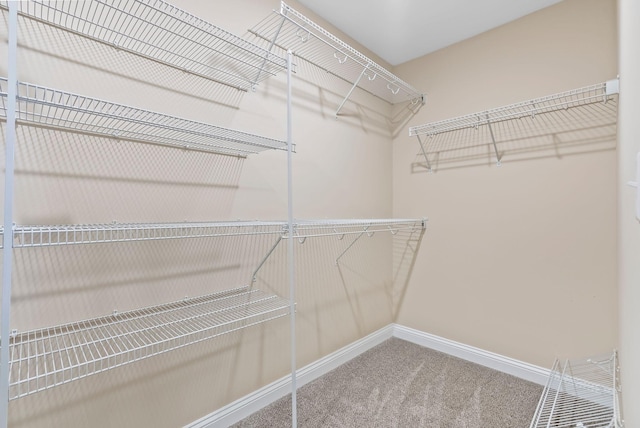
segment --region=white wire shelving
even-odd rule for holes
[[[46,87],[23,82],[18,82],[16,121],[21,124],[59,129],[104,137],[162,145],[185,149],[196,150],[243,157],[251,154],[270,149],[286,150],[286,142],[279,140],[163,114]],[[0,120],[6,120],[7,96],[7,79],[0,76]]]
[[[275,54],[161,0],[94,0],[72,1],[32,0],[17,2],[20,15],[145,58],[244,91],[254,87],[260,82],[286,69],[286,59]],[[2,0],[0,7],[7,9],[7,0]]]
[[[71,323],[22,332],[12,331],[9,343],[10,384],[9,399],[15,399],[133,362],[290,314],[291,302],[274,294],[267,293],[251,286],[245,286],[208,295]],[[422,231],[426,226],[426,219],[343,219],[339,220],[297,220],[290,235],[288,221],[254,221],[178,223],[69,225],[47,226],[14,226],[13,249],[80,244],[93,244],[138,241],[255,235],[275,235],[277,239],[273,247],[266,255],[253,274],[253,278],[282,239],[295,238],[301,245],[309,238],[334,236],[341,240],[346,236],[356,235],[335,262],[350,249],[360,237],[383,233],[397,234],[402,231]]]
[[[623,428],[619,404],[620,387],[618,377],[619,370],[617,354],[615,350],[611,355],[577,360],[555,361],[548,381],[539,401],[537,408],[529,428]]]
[[[287,221],[227,221],[221,222],[138,223],[79,224],[75,225],[15,225],[13,229],[13,248],[50,247],[54,246],[164,240],[195,238],[202,238],[256,235],[276,235],[286,239],[289,235],[288,231],[289,227]],[[305,239],[311,237],[334,236],[342,237],[355,234],[366,234],[370,236],[377,232],[388,232],[394,235],[400,231],[422,229],[426,228],[426,219],[347,219],[333,220],[300,220],[293,223],[293,238]],[[0,236],[4,231],[0,226]]]
[[[139,309],[53,327],[11,334],[9,342],[10,364],[10,399],[18,398],[146,358],[173,350],[227,333],[281,317],[289,314],[289,300],[246,286],[217,293],[156,306]]]
[[[499,150],[498,145],[506,141],[530,139],[541,136],[551,136],[555,134],[615,124],[617,116],[617,95],[619,91],[618,79],[614,79],[606,82],[475,113],[436,122],[409,127],[409,136],[417,137],[420,148],[420,154],[424,159],[424,166],[431,171],[433,163],[469,156],[479,153],[486,155],[488,146],[499,166],[504,153]]]
[[[392,104],[408,101],[414,104],[424,104],[424,96],[421,92],[340,39],[282,1],[281,8],[248,31],[268,44],[268,49],[291,50],[299,57],[340,78],[353,85],[336,111],[337,116],[354,89],[358,87]]]

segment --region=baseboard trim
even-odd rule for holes
[[[188,428],[225,428],[238,422],[255,412],[285,396],[291,392],[291,376],[286,376],[237,400],[230,404],[186,426]],[[298,387],[305,385],[363,353],[393,336],[395,325],[391,324],[364,337],[296,371],[296,378]]]
[[[332,353],[296,371],[297,386],[302,386],[316,379],[390,338],[394,337],[441,352],[545,386],[549,378],[550,370],[434,335],[396,324],[389,325]],[[225,428],[238,422],[255,412],[285,396],[291,392],[291,376],[286,376],[237,400],[230,404],[186,426],[186,428]]]
[[[523,379],[545,386],[549,378],[550,370],[541,367],[464,344],[397,324],[393,324],[393,336],[398,338],[469,361]]]

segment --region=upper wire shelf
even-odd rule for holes
[[[615,123],[617,115],[617,95],[619,91],[618,79],[614,79],[606,82],[513,104],[493,109],[417,126],[409,127],[409,135],[417,137],[428,171],[432,169],[432,163],[456,156],[455,152],[467,150],[471,152],[476,148],[490,146],[499,166],[502,156],[497,145],[511,139],[523,139],[608,125]]]
[[[282,1],[280,10],[265,19],[250,30],[252,34],[268,43],[270,52],[274,47],[284,50],[291,50],[299,57],[344,80],[353,85],[351,89],[336,111],[337,116],[354,89],[358,87],[392,104],[408,101],[414,104],[424,103],[424,95],[416,89],[383,67],[379,65],[302,14],[286,4]]]
[[[19,14],[38,21],[88,38],[192,74],[245,91],[286,68],[286,60],[191,14],[161,0],[85,0],[81,1],[32,0],[18,2]],[[7,0],[1,0],[0,7],[7,9]]]
[[[16,117],[18,122],[117,139],[142,142],[243,157],[255,153],[269,149],[286,149],[286,142],[274,139],[150,111],[28,83],[18,82]],[[0,76],[0,120],[6,120],[7,79]]]
[[[610,355],[578,360],[567,360],[562,364],[556,359],[546,386],[543,391],[531,424],[529,428],[623,428],[619,405],[618,360],[616,350]]]
[[[233,221],[229,222],[190,222],[168,223],[126,223],[59,225],[15,225],[13,231],[13,248],[49,247],[67,245],[108,243],[213,237],[256,235],[278,235],[284,238],[288,237],[288,223],[283,221]],[[326,236],[340,236],[363,233],[389,232],[395,235],[398,231],[424,229],[427,219],[346,219],[344,220],[300,220],[293,223],[294,237],[300,238]],[[0,237],[4,229],[0,226]]]
[[[290,303],[286,299],[246,286],[200,297],[190,298],[175,302],[52,327],[12,334],[9,341],[10,367],[9,399],[14,399],[159,354],[244,328],[281,317],[289,314]]]

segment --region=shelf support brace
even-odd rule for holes
[[[418,139],[421,150],[426,162],[428,172],[433,172],[432,169],[431,165],[427,156],[423,141],[421,140],[420,135],[416,135],[417,139]]]
[[[487,113],[486,117],[488,128],[490,132],[491,137],[493,146],[497,161],[497,166],[501,166],[501,157],[499,154],[497,147],[495,138],[489,117]]]
[[[258,83],[262,73],[266,65],[268,59],[268,55],[272,53],[271,52],[275,44],[283,26],[285,21],[286,17],[283,16],[283,18],[279,25],[275,34],[273,38],[270,42],[269,48],[267,50],[267,55],[265,57],[254,81],[252,84],[252,90],[256,91],[256,87]]]
[[[251,284],[252,283],[256,282],[257,278],[257,275],[259,271],[266,262],[271,255],[275,250],[281,241],[284,235],[280,235],[274,244],[266,254],[258,265],[257,267],[252,274],[251,280]]]
[[[340,258],[359,240],[366,232],[366,230],[362,232],[361,232],[343,251],[336,259],[336,263],[335,261],[336,266],[338,266]]]
[[[368,66],[365,66],[362,71],[361,73],[351,88],[348,92],[344,99],[341,103],[336,111],[335,116],[337,118],[339,114],[339,113],[355,89],[358,85],[360,81],[364,76],[365,75],[367,70],[368,70]]]

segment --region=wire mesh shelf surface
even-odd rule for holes
[[[43,247],[62,245],[138,241],[212,237],[277,234],[283,234],[285,222],[247,222],[237,221],[235,222],[152,223],[122,223],[75,225],[25,226],[15,226],[14,231],[14,248]]]
[[[176,302],[48,328],[13,334],[9,341],[10,365],[10,400],[94,374],[208,339],[246,327],[288,315],[290,302],[282,298],[247,286],[235,289]]]
[[[283,221],[229,221],[227,222],[190,222],[168,223],[120,223],[64,225],[15,225],[13,231],[13,248],[47,247],[65,245],[107,243],[212,237],[256,235],[278,235],[288,238],[288,223]],[[298,220],[293,225],[295,237],[313,237],[362,233],[388,232],[395,234],[399,231],[424,229],[426,219],[343,219],[341,220]],[[4,228],[0,226],[0,236]]]
[[[247,90],[263,80],[286,68],[286,60],[191,14],[161,0],[94,0],[72,1],[31,0],[18,2],[21,15],[146,58],[241,90]],[[0,6],[7,9],[7,0],[0,1]]]
[[[606,127],[615,126],[617,120],[618,82],[617,79],[607,82],[576,89],[484,111],[445,120],[409,127],[409,135],[417,137],[420,144],[421,156],[425,158],[428,169],[431,169],[431,163],[476,155],[486,155],[487,151],[483,148],[490,147],[490,151],[497,159],[499,164],[502,154],[498,145],[510,142],[514,151],[527,149],[527,143],[535,147],[534,139],[545,139],[544,144],[551,145],[561,143],[562,137],[574,138],[577,132],[589,130],[590,137],[599,133],[611,131]],[[537,146],[544,146],[541,141]],[[583,137],[588,138],[585,131]]]
[[[268,44],[270,48],[274,46],[283,50],[290,49],[299,57],[342,79],[363,89],[393,104],[405,101],[410,101],[414,103],[423,102],[423,94],[401,79],[373,61],[302,14],[286,4],[282,1],[280,10],[255,26],[250,32]]]
[[[619,411],[618,354],[614,351],[612,355],[580,360],[567,360],[561,364],[559,360],[555,361],[547,384],[543,392],[530,427],[537,428],[617,428],[623,427]]]
[[[18,82],[18,88],[16,120],[20,123],[42,126],[124,140],[137,141],[186,149],[190,149],[239,156],[243,156],[269,149],[286,149],[286,142],[278,140],[149,111],[23,82]],[[0,77],[0,94],[2,98],[0,106],[0,118],[6,121],[7,79]]]

